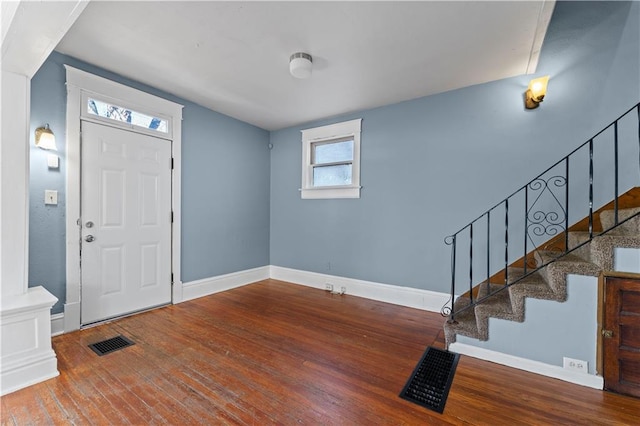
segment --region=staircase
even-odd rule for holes
[[[455,341],[458,334],[484,341],[489,339],[489,317],[519,322],[525,321],[525,301],[526,297],[563,302],[567,299],[567,274],[595,276],[614,269],[615,248],[640,248],[640,102],[591,139],[504,200],[444,241],[452,247],[451,278],[451,302],[443,307],[445,337],[447,346]],[[612,201],[605,205],[601,200],[609,190],[614,193]],[[604,206],[594,212],[594,207],[599,203]],[[621,195],[625,186],[632,189]],[[496,272],[496,264],[504,267]],[[586,203],[569,202],[576,199]],[[588,158],[587,164],[583,164],[583,158]]]
[[[478,299],[494,294],[482,303],[457,315],[454,322],[447,320],[444,327],[447,345],[456,341],[457,334],[485,341],[489,338],[489,317],[521,322],[525,320],[525,297],[563,302],[567,299],[567,275],[572,274],[598,277],[602,271],[613,271],[614,253],[616,248],[640,248],[640,207],[618,210],[619,219],[627,221],[608,232],[589,240],[589,233],[584,231],[569,231],[570,248],[581,246],[569,254],[542,250],[535,253],[537,265],[547,265],[523,278],[524,268],[510,267],[508,275],[512,283],[517,281],[517,285],[510,285],[503,291],[504,285],[492,283],[488,285],[484,283],[477,286],[476,295]],[[605,210],[600,213],[599,217],[604,229],[612,228],[614,221],[614,210]],[[471,298],[466,294],[456,299],[454,311],[459,311],[471,304]]]

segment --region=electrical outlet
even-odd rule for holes
[[[45,205],[57,205],[58,203],[58,192],[55,190],[45,190]]]
[[[586,361],[563,357],[563,368],[569,370],[583,373],[588,374],[588,362]]]
[[[333,285],[329,283],[326,283],[325,286],[325,290],[331,292],[333,292]]]
[[[340,294],[345,294],[347,290],[345,286],[342,286],[340,290]]]

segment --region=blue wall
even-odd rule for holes
[[[524,111],[522,97],[530,76],[511,78],[268,133],[263,130],[55,52],[32,79],[32,129],[48,122],[58,137],[61,160],[60,171],[46,170],[46,154],[36,148],[31,148],[30,285],[43,285],[61,300],[52,312],[61,312],[65,297],[64,138],[66,97],[64,63],[185,105],[183,127],[182,280],[186,282],[269,264],[372,281],[447,292],[449,283],[449,250],[442,240],[597,132],[640,99],[639,4],[631,2],[558,2],[548,31],[536,75],[550,74],[549,95],[538,110]],[[363,118],[361,179],[363,187],[361,199],[333,200],[300,200],[301,181],[301,129],[355,118]],[[59,190],[59,206],[43,206],[44,189]]]
[[[515,356],[534,360],[559,367],[563,367],[563,357],[587,361],[589,374],[596,374],[597,346],[597,330],[598,278],[572,275],[567,278],[567,299],[564,303],[529,298],[525,300],[526,321],[521,323],[493,318],[489,318],[489,341],[480,341],[463,336],[457,336],[457,342]]]
[[[59,299],[52,312],[61,313],[66,299],[65,238],[65,183],[66,165],[64,148],[66,107],[65,64],[93,73],[184,105],[182,129],[182,281],[187,282],[262,266],[269,264],[269,135],[266,131],[139,83],[54,52],[42,66],[32,80],[31,93],[31,131],[29,265],[29,286],[42,285]],[[59,170],[49,170],[46,165],[46,153],[33,145],[33,133],[36,127],[48,122],[57,137],[58,153],[61,159]],[[60,203],[56,206],[44,206],[44,189],[57,189]]]
[[[31,82],[30,154],[29,221],[29,286],[42,285],[59,299],[51,312],[56,313],[62,312],[66,297],[66,221],[65,210],[66,206],[65,185],[66,180],[65,141],[66,91],[64,72],[56,72],[57,64],[49,59],[41,68]],[[47,158],[48,152],[36,147],[34,133],[36,128],[45,124],[49,124],[56,137],[57,152],[52,153],[60,158],[59,169],[47,169]],[[44,193],[46,189],[58,191],[58,205],[44,205]]]
[[[450,284],[450,252],[443,239],[463,226],[571,151],[640,100],[639,29],[640,4],[625,2],[558,2],[545,41],[536,75],[551,74],[547,98],[539,109],[524,111],[522,95],[531,76],[521,76],[271,132],[271,230],[270,255],[273,265],[377,282],[447,292]],[[338,200],[302,200],[298,190],[301,184],[301,129],[362,117],[361,180],[363,187],[360,199]]]

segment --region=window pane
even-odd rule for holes
[[[339,162],[352,161],[353,159],[353,140],[349,140],[345,141],[328,143],[321,143],[313,144],[314,164],[319,164]]]
[[[352,183],[352,164],[341,164],[343,165],[321,166],[313,168],[313,187],[349,185]]]
[[[88,101],[88,113],[117,121],[125,122],[137,126],[152,130],[155,130],[164,133],[168,133],[168,124],[167,120],[147,115],[142,113],[106,103],[101,101],[89,98]]]

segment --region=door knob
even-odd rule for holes
[[[88,242],[93,242],[95,239],[96,238],[92,235],[88,235],[85,237],[85,241]]]

